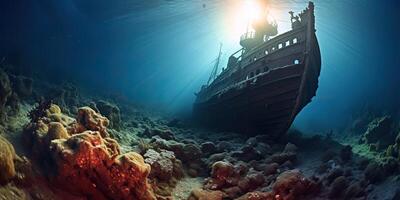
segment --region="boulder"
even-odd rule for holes
[[[382,116],[384,117],[377,118],[370,122],[368,125],[367,131],[365,132],[363,136],[362,141],[368,144],[377,146],[377,150],[384,149],[388,147],[388,145],[392,144],[395,138],[395,136],[392,132],[392,126],[393,122],[391,117],[389,116]]]
[[[200,189],[196,189],[192,191],[188,199],[189,200],[222,200],[226,198],[227,196],[226,194],[220,191],[213,191]]]
[[[316,184],[305,177],[304,176],[299,170],[290,170],[284,172],[277,177],[276,181],[273,186],[273,191],[277,199],[294,200],[303,198],[305,196],[315,193],[318,188]]]
[[[150,149],[144,154],[145,162],[151,166],[151,170],[150,177],[155,177],[162,181],[167,181],[174,177],[174,178],[179,179],[184,176],[183,175],[183,171],[182,164],[179,160],[176,159],[174,154],[172,151],[162,150],[158,152],[152,149]]]

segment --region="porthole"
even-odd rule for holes
[[[293,44],[296,44],[298,42],[297,38],[294,38],[293,40]]]
[[[286,41],[285,46],[289,46],[290,45],[290,41]]]
[[[276,50],[275,49],[275,47],[272,47],[272,51]]]
[[[296,59],[292,62],[295,64],[299,64],[301,62],[297,59]]]
[[[256,61],[257,59],[257,57],[255,57],[254,56],[253,61]]]
[[[279,44],[278,45],[278,49],[281,49],[283,46],[283,44],[281,43]]]
[[[267,54],[269,53],[267,49],[265,52],[265,55],[269,55]]]
[[[269,68],[268,67],[264,67],[264,72],[270,71],[269,70]]]

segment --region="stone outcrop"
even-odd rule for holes
[[[364,134],[362,139],[361,139],[363,142],[372,146],[372,149],[380,150],[385,149],[391,144],[392,144],[395,137],[395,136],[392,132],[392,128],[393,122],[391,117],[389,116],[382,116],[384,117],[377,118],[370,122],[368,125],[367,131]]]

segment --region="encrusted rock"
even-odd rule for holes
[[[368,124],[368,128],[364,135],[362,139],[365,143],[377,146],[377,149],[381,149],[385,148],[393,142],[395,135],[392,134],[392,126],[393,122],[390,116],[382,116],[384,117],[374,119],[373,121]]]
[[[145,162],[146,163],[147,163],[151,166],[151,170],[150,177],[156,177],[161,180],[166,181],[172,178],[173,177],[177,178],[181,178],[183,176],[183,172],[182,165],[180,161],[176,159],[174,154],[172,151],[162,150],[158,152],[152,149],[150,149],[144,154]]]
[[[276,181],[273,186],[273,191],[277,199],[293,200],[300,199],[303,197],[313,193],[318,189],[316,184],[313,182],[304,177],[302,173],[298,170],[288,170],[290,171],[286,171],[279,175]]]
[[[31,116],[32,122],[25,128],[25,138],[32,141],[32,148],[39,156],[41,162],[48,166],[53,173],[47,174],[51,182],[60,187],[75,194],[83,195],[95,199],[134,199],[152,200],[156,198],[150,185],[147,178],[150,172],[151,166],[145,163],[142,156],[133,152],[122,154],[119,145],[115,140],[108,137],[107,131],[108,119],[95,112],[93,109],[86,107],[80,108],[78,113],[77,120],[72,120],[68,117],[62,114],[60,108],[54,105],[47,105],[45,106],[38,106],[37,110],[32,112]]]
[[[188,199],[189,200],[222,200],[228,196],[224,193],[220,191],[212,191],[200,189],[196,189],[192,191]]]
[[[89,107],[83,107],[78,109],[77,121],[78,123],[77,130],[78,128],[77,132],[82,132],[86,130],[97,131],[99,131],[103,138],[104,137],[108,137],[107,127],[109,124],[109,120],[105,117],[100,114],[95,112],[94,110]]]
[[[120,130],[122,124],[120,110],[117,106],[105,101],[99,101],[96,103],[96,107],[102,115],[104,115],[109,121],[110,128],[113,128],[117,130]]]

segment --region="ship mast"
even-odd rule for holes
[[[222,43],[220,43],[219,53],[217,59],[216,57],[215,63],[213,67],[213,69],[207,82],[207,86],[208,85],[214,81],[217,76],[218,70],[219,65],[221,56],[222,54]]]

